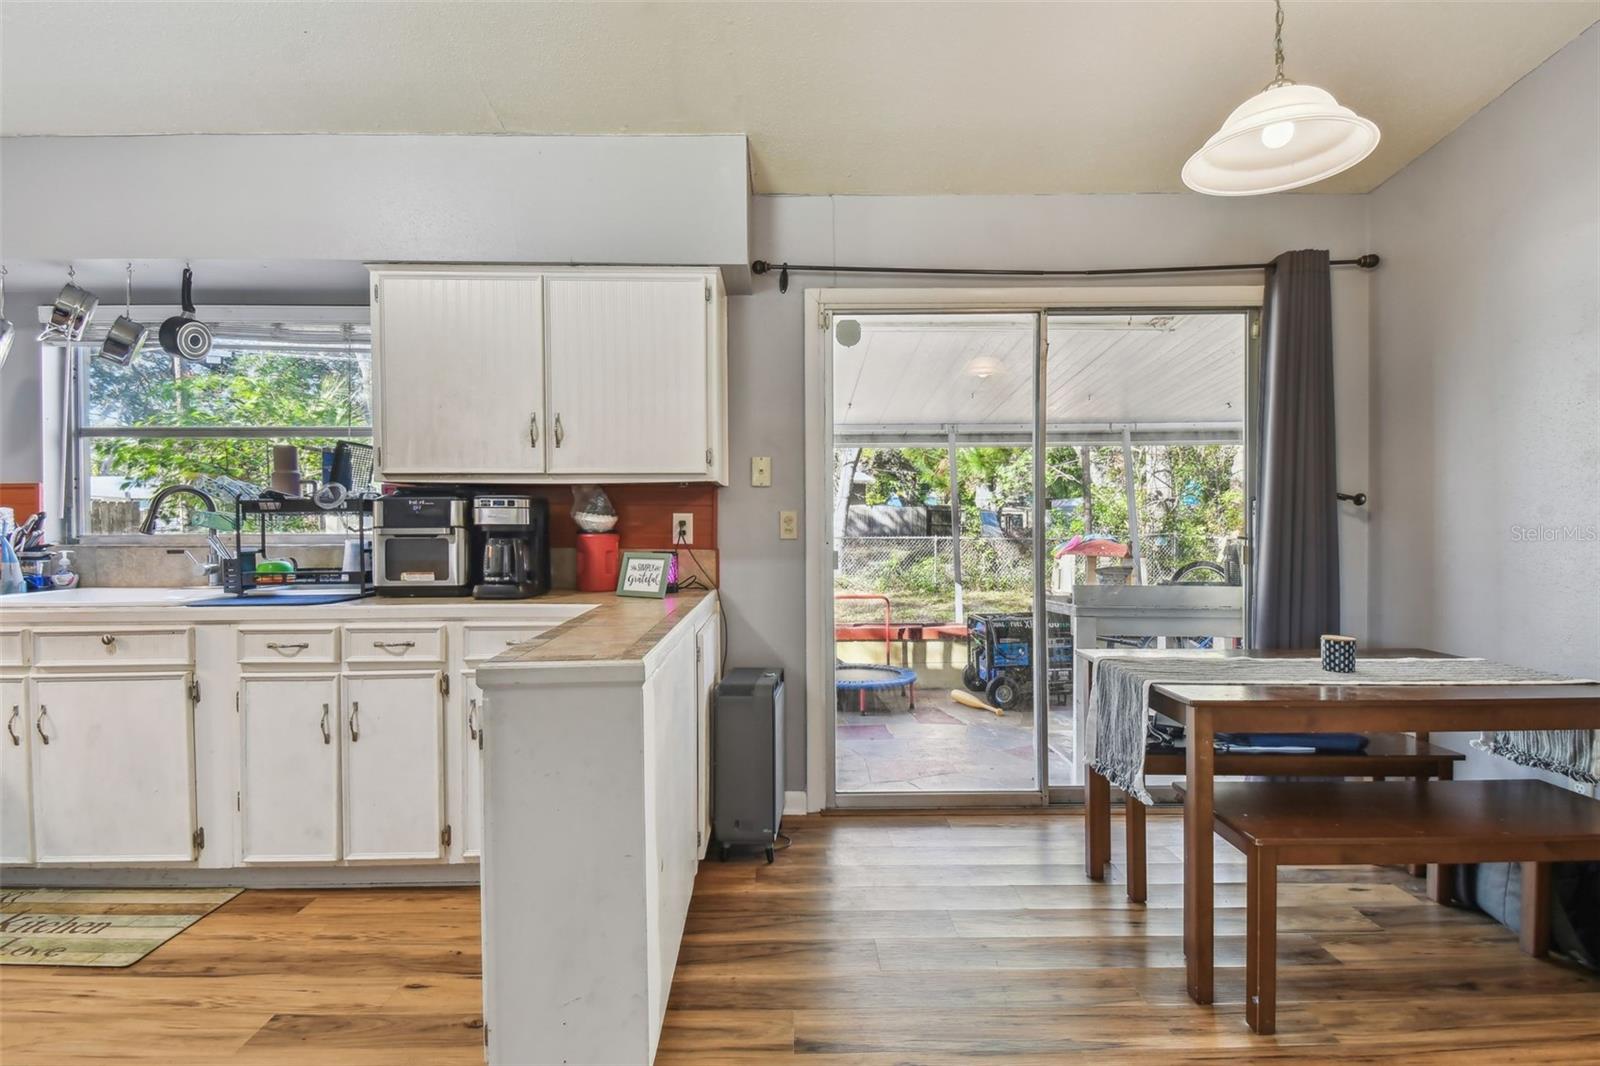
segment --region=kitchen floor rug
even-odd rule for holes
[[[25,888],[0,888],[0,964],[97,967],[127,967],[137,961],[243,891],[235,888],[201,889],[124,888],[120,889]]]

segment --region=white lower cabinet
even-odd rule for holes
[[[191,676],[184,674],[166,674],[36,677],[31,681],[33,699],[32,776],[36,855],[38,863],[143,862],[189,862],[197,854]]]
[[[467,671],[462,674],[462,686],[465,714],[462,737],[463,825],[463,858],[474,860],[481,859],[483,832],[483,724],[484,718],[483,695],[476,683],[474,671]]]
[[[449,841],[444,814],[444,689],[441,672],[351,674],[344,679],[345,702],[342,780],[345,858],[354,862],[437,861],[444,859]]]
[[[253,864],[335,862],[341,857],[339,772],[341,744],[339,682],[337,675],[281,675],[243,675],[239,690],[240,787],[238,800],[241,862]]]
[[[26,696],[26,684],[22,678],[0,679],[0,713],[6,720],[6,735],[0,738],[0,863],[29,863],[33,862],[32,807],[30,781],[31,715]]]

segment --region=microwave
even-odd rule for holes
[[[415,496],[385,496],[375,502],[373,557],[373,575],[378,596],[465,596],[470,591],[470,533],[467,522],[467,500],[457,497],[419,495]]]

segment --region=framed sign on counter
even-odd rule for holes
[[[623,552],[616,595],[645,598],[663,598],[668,590],[673,552],[633,552]]]

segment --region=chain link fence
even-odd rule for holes
[[[835,591],[877,593],[889,596],[896,621],[949,622],[955,620],[954,537],[932,537],[846,537],[840,541],[835,578]],[[1030,540],[966,535],[961,538],[963,596],[967,610],[1011,611],[1026,610],[1032,596],[1032,550]],[[869,601],[840,601],[836,606],[837,621],[882,621],[882,607]]]
[[[949,622],[955,619],[954,538],[945,536],[871,536],[840,539],[833,587],[838,591],[888,595],[895,620],[907,622]],[[1029,538],[965,536],[961,538],[963,602],[968,613],[1028,611],[1032,602],[1032,546]],[[1222,565],[1227,538],[1184,539],[1156,533],[1140,543],[1147,583],[1168,582],[1180,566],[1203,559]],[[837,622],[870,622],[882,620],[882,605],[869,601],[840,600],[834,605]]]

